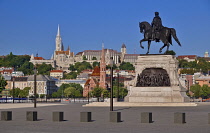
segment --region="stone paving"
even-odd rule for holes
[[[192,107],[114,107],[114,111],[121,112],[121,118],[122,122],[118,123],[109,122],[109,107],[82,107],[83,103],[56,104],[37,104],[37,108],[33,108],[33,104],[23,105],[18,103],[14,104],[0,104],[0,111],[12,111],[12,121],[0,121],[0,132],[3,133],[68,133],[131,133],[190,133],[210,133],[210,124],[208,124],[208,113],[210,113],[210,103],[199,103],[198,106]],[[182,112],[186,113],[186,124],[174,124],[174,112]],[[153,123],[141,123],[140,119],[141,115],[141,112],[152,112],[152,119]],[[59,111],[64,112],[64,121],[60,122],[52,122],[52,112]],[[92,122],[80,122],[80,112],[85,112],[83,111],[92,112]],[[38,111],[38,121],[26,121],[26,111]]]

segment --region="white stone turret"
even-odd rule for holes
[[[56,38],[55,43],[56,41],[56,51],[61,51],[62,47],[62,40],[60,34],[60,29],[58,24],[58,29]]]

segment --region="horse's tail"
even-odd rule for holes
[[[173,37],[178,44],[180,47],[181,45],[181,44],[178,39],[176,35],[176,30],[173,28],[169,28],[171,29],[171,33]]]

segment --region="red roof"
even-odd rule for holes
[[[93,76],[100,76],[100,69],[97,65],[94,69],[92,74],[90,75]]]
[[[52,70],[49,72],[64,72],[61,70]]]
[[[42,57],[34,57],[34,60],[44,60],[44,58]]]
[[[183,56],[178,56],[177,59],[182,59],[187,58],[192,59],[196,59],[198,57],[195,55],[181,55]]]

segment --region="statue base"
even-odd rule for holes
[[[140,102],[151,102],[155,103],[162,102],[189,102],[190,98],[186,95],[186,88],[182,87],[178,79],[178,75],[177,71],[178,67],[178,62],[175,57],[176,56],[168,55],[146,55],[142,56],[138,56],[138,58],[135,65],[136,75],[135,79],[129,83],[128,88],[128,94],[123,101],[128,102],[133,102],[131,103]],[[169,86],[144,86],[138,87],[138,80],[145,81],[138,78],[142,73],[145,70],[149,68],[150,69],[163,69],[167,74],[169,78]],[[153,73],[149,74],[148,72],[147,75],[153,75],[155,74]],[[153,77],[151,76],[151,80],[154,79],[154,75]],[[160,82],[162,81],[157,81]]]

